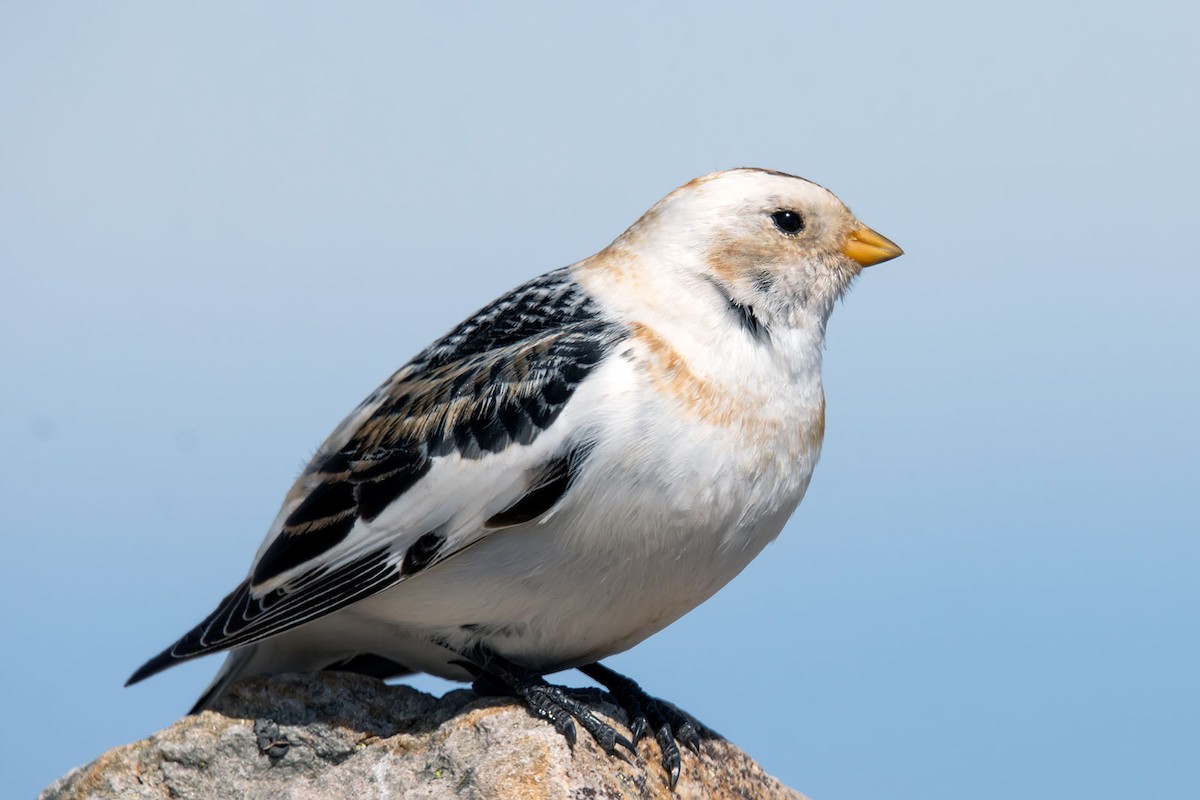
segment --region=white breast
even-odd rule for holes
[[[558,422],[568,429],[593,430],[596,444],[575,483],[556,510],[534,523],[493,533],[468,549],[354,608],[353,613],[387,621],[399,631],[421,630],[455,643],[485,633],[490,646],[515,661],[543,672],[587,663],[631,647],[704,601],[742,570],[780,530],[804,494],[818,455],[824,421],[820,383],[779,368],[750,341],[732,345],[740,361],[723,352],[711,363],[737,365],[724,371],[695,367],[650,329],[636,331],[578,392]],[[449,677],[462,677],[455,668],[426,663],[411,665]]]

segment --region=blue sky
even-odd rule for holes
[[[8,787],[27,797],[70,768],[169,724],[190,705],[218,665],[214,658],[185,666],[129,690],[120,686],[134,668],[201,618],[242,576],[292,477],[327,432],[376,384],[433,337],[517,282],[595,252],[676,184],[717,169],[750,164],[801,174],[827,185],[908,255],[868,271],[831,321],[826,373],[829,433],[808,498],[778,541],[712,602],[610,664],[705,719],[794,787],[816,798],[1176,797],[1194,793],[1200,665],[1197,512],[1200,388],[1197,129],[1200,13],[1194,3],[1000,5],[847,3],[611,4],[589,10],[551,4],[484,10],[377,4],[6,4],[0,12],[0,350],[5,559],[0,559],[1,680]]]

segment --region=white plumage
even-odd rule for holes
[[[834,194],[801,178],[745,168],[699,178],[668,195],[604,251],[535,280],[479,312],[392,376],[331,435],[290,491],[245,580],[204,622],[137,672],[131,683],[186,658],[231,648],[227,662],[199,705],[211,704],[238,676],[373,663],[373,675],[421,671],[459,680],[491,679],[525,697],[535,711],[564,727],[561,714],[527,698],[544,673],[585,666],[635,645],[707,599],[737,574],[776,536],[805,493],[820,451],[825,422],[821,362],[826,322],[834,303],[864,266],[900,255],[898,247],[859,223]]]

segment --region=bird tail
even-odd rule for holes
[[[194,705],[190,713],[196,713],[213,707],[238,680],[254,676],[290,672],[345,671],[382,679],[394,678],[411,673],[412,669],[394,659],[377,653],[371,643],[379,639],[376,629],[370,628],[356,638],[347,634],[344,624],[333,621],[334,628],[328,628],[331,621],[326,618],[308,624],[305,630],[290,631],[229,650],[226,658],[213,680]],[[193,646],[199,641],[207,623],[203,623],[173,645],[151,659],[134,673],[126,684],[131,685],[181,662],[207,654],[206,648]]]

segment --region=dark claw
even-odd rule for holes
[[[597,663],[578,668],[608,689],[619,706],[625,710],[629,720],[629,726],[634,745],[652,731],[662,753],[662,760],[671,789],[675,787],[680,777],[682,761],[679,743],[699,755],[701,742],[704,737],[719,738],[715,733],[672,706],[645,693],[636,682]]]
[[[631,742],[594,714],[588,704],[573,696],[564,688],[547,683],[541,676],[529,675],[514,681],[512,691],[522,699],[534,714],[553,723],[556,729],[573,749],[577,741],[576,721],[583,726],[602,749],[611,756],[619,745],[632,752],[636,750]],[[596,692],[582,694],[588,698],[601,699]]]
[[[700,749],[701,739],[698,731],[695,725],[688,721],[683,724],[675,734],[676,740],[682,743],[696,754],[700,754]]]
[[[593,713],[592,707],[606,698],[597,689],[569,690],[546,682],[543,677],[509,661],[481,643],[464,652],[456,651],[465,658],[462,662],[475,676],[474,687],[482,694],[512,694],[522,699],[532,714],[551,722],[573,749],[577,740],[576,721],[583,727],[606,753],[616,756],[618,745],[636,755],[635,744]]]
[[[633,744],[635,745],[648,734],[649,728],[648,722],[644,715],[640,715],[633,719],[630,726]]]
[[[675,741],[670,723],[665,723],[656,732],[655,737],[662,751],[662,763],[668,774],[669,786],[674,789],[680,777],[681,765],[681,754]]]
[[[555,721],[555,728],[566,740],[569,746],[573,749],[577,741],[577,730],[573,720],[568,717],[563,717]]]
[[[550,700],[581,724],[601,747],[610,755],[615,753],[617,744],[626,747],[630,752],[634,751],[633,745],[612,727],[595,716],[587,705],[569,694],[561,687],[546,684],[545,691]]]
[[[633,744],[625,737],[610,726],[604,724],[604,728],[596,739],[598,743],[609,755],[614,755],[618,745],[626,748],[629,752],[634,753],[635,751]]]

